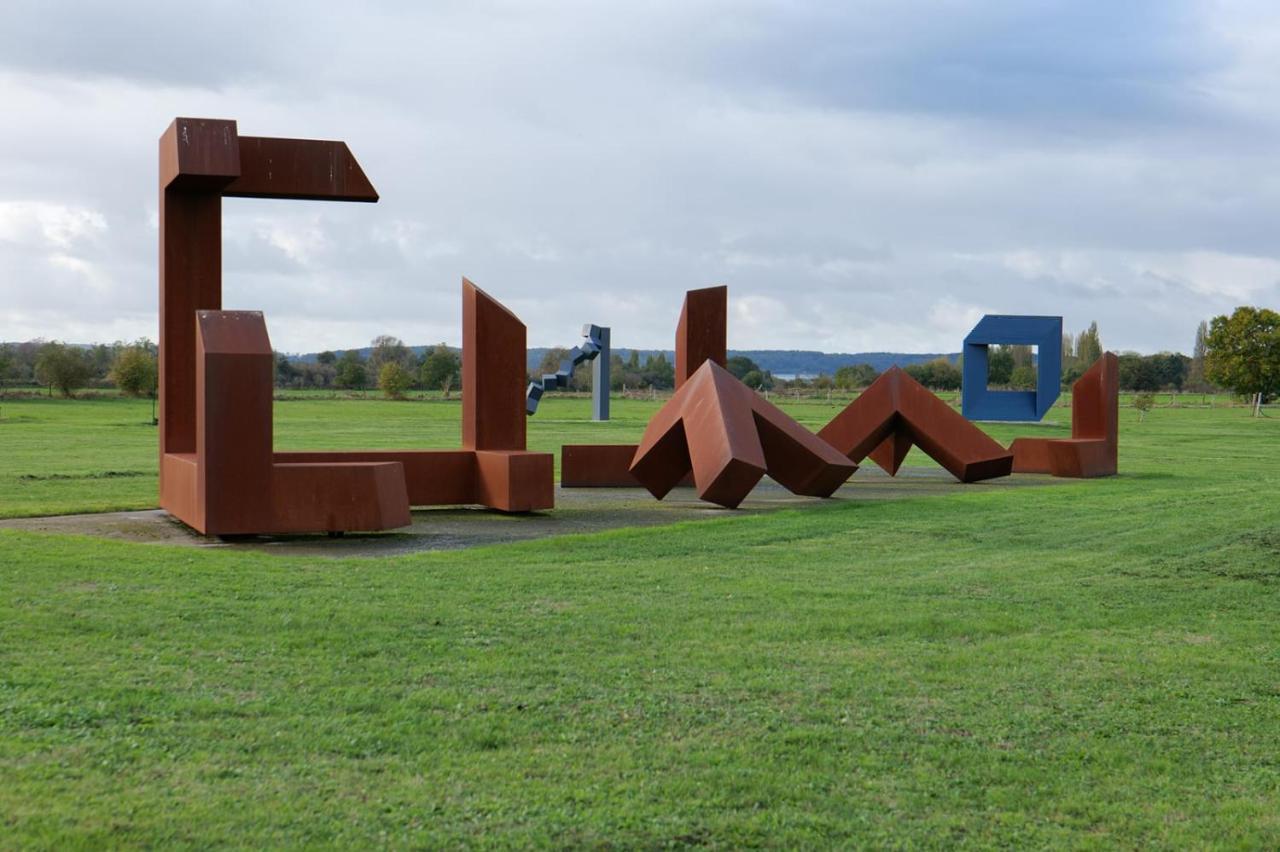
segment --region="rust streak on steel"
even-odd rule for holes
[[[1014,471],[1022,473],[1050,473],[1058,477],[1090,478],[1114,475],[1118,472],[1118,453],[1119,393],[1118,358],[1114,353],[1106,352],[1072,386],[1072,438],[1065,439],[1017,438],[1009,448],[1014,456]]]
[[[917,446],[961,481],[965,483],[1009,475],[1012,467],[1013,455],[895,365],[885,372],[819,432],[819,436],[857,463],[869,455],[891,474],[895,475],[911,444]]]

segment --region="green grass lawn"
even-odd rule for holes
[[[392,559],[324,560],[0,532],[0,847],[201,846],[809,846],[1277,848],[1280,836],[1280,418],[1251,419],[1243,409],[1156,409],[1140,427],[1132,410],[1123,411],[1121,477],[1050,488],[982,491],[901,501],[824,503],[775,513]],[[149,403],[6,401],[0,411],[0,506],[8,514],[154,504],[154,454]],[[454,445],[456,404],[303,400],[276,403],[278,447]],[[563,442],[634,440],[653,404],[616,401],[619,419],[607,426],[585,422],[587,401],[548,399],[531,424],[531,447],[550,451]],[[822,425],[835,409],[816,401],[787,406],[808,425]],[[1066,433],[1063,427],[1000,426],[994,435]]]

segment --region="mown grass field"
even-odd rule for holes
[[[202,846],[804,846],[1277,848],[1280,835],[1280,420],[1217,408],[1123,412],[1121,477],[1050,488],[982,491],[904,501],[825,503],[769,514],[382,560],[313,560],[228,550],[204,551],[0,531],[0,847]],[[154,454],[149,403],[0,402],[0,511],[8,515],[154,504]],[[278,447],[448,445],[456,443],[456,405],[306,400],[276,404]],[[585,400],[550,400],[531,424],[531,447],[551,450],[564,441],[634,439],[653,404],[616,402],[619,418],[607,426],[587,423]],[[806,424],[821,425],[833,410],[816,401],[788,406]],[[1063,427],[1004,426],[995,435],[1066,433]]]

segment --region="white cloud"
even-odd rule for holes
[[[71,249],[75,243],[94,240],[107,231],[106,218],[98,211],[84,207],[37,201],[0,201],[0,239],[8,242],[32,245],[48,249]]]

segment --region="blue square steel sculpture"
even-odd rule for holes
[[[965,339],[963,353],[962,413],[971,420],[1008,421],[1039,421],[1059,397],[1061,382],[1062,317],[1043,316],[985,315]],[[989,364],[988,355],[989,346],[997,344],[1021,344],[1038,346],[1036,391],[995,391],[988,389]]]

